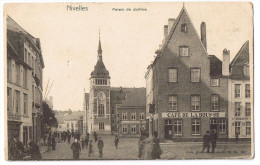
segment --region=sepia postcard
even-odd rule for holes
[[[159,2],[125,3],[119,2],[99,3],[73,3],[69,2],[57,3],[22,3],[5,3],[3,7],[4,52],[5,134],[5,158],[9,161],[52,160],[160,160],[207,159],[254,159],[254,83],[253,71],[254,67],[253,40],[253,4],[249,2]]]

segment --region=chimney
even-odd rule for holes
[[[223,50],[223,54],[222,69],[222,75],[225,76],[229,76],[229,71],[230,57],[230,50],[225,49]]]
[[[206,26],[205,22],[202,22],[201,25],[200,29],[201,27],[201,41],[207,51],[207,45],[206,32]]]
[[[169,34],[174,23],[175,19],[173,18],[169,18],[168,21],[168,34]]]
[[[164,25],[164,40],[165,40],[168,34],[168,25]]]

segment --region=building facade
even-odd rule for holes
[[[7,101],[8,135],[8,139],[14,136],[18,136],[21,141],[25,144],[27,144],[28,140],[34,140],[35,142],[39,142],[41,135],[41,121],[40,121],[42,113],[41,105],[42,101],[42,70],[44,66],[39,39],[32,36],[16,23],[11,17],[7,16]]]
[[[110,78],[109,73],[104,64],[102,58],[102,53],[101,42],[99,38],[98,51],[98,59],[90,78],[90,93],[84,93],[84,99],[83,108],[86,112],[86,122],[83,117],[83,123],[86,123],[86,131],[91,134],[95,131],[99,134],[122,134],[123,127],[129,127],[123,134],[128,134],[131,129],[128,124],[134,125],[132,129],[134,131],[131,133],[135,134],[139,133],[140,122],[145,123],[145,88],[133,88],[111,87],[110,84]],[[135,114],[135,118],[124,118],[125,121],[122,121],[122,113],[125,113],[127,111],[131,117],[131,114]],[[134,100],[140,98],[139,102]],[[142,116],[139,121],[139,115]],[[130,95],[132,97],[126,97]]]
[[[213,130],[217,132],[219,138],[227,138],[227,128],[228,124],[227,120],[228,98],[228,75],[223,74],[228,72],[229,61],[220,61],[216,56],[207,54],[206,25],[203,21],[201,24],[201,36],[199,36],[184,6],[176,19],[172,18],[168,20],[168,25],[164,25],[164,38],[162,44],[156,52],[155,60],[149,65],[145,76],[146,80],[146,116],[149,121],[149,131],[150,137],[156,130],[159,134],[160,138],[179,140],[184,140],[195,141],[200,140],[207,131]]]
[[[229,88],[229,114],[228,112],[229,120],[229,138],[236,138],[236,134],[238,138],[252,138],[252,133],[251,129],[252,127],[252,111],[251,113],[252,105],[252,100],[250,80],[250,74],[249,45],[249,41],[246,41],[243,45],[230,64]]]

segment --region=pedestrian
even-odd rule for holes
[[[203,147],[202,151],[203,153],[206,147],[207,149],[207,153],[209,153],[210,147],[210,132],[208,131],[206,131],[206,133],[203,137]]]
[[[216,152],[215,151],[217,138],[217,134],[215,129],[211,131],[211,139],[210,137],[211,141],[212,153]]]
[[[35,142],[32,141],[28,143],[29,147],[29,151],[28,152],[31,156],[31,160],[42,160],[42,158],[39,147]]]
[[[14,136],[12,139],[11,143],[10,141],[8,156],[9,155],[10,160],[23,160],[24,148],[23,144],[20,140],[19,142],[18,136]]]
[[[85,141],[83,137],[81,141],[82,147],[82,151],[85,147]]]
[[[73,158],[74,160],[78,160],[79,158],[80,153],[81,151],[81,147],[79,141],[78,143],[78,139],[74,139],[74,141],[71,146],[71,148],[73,151]]]
[[[237,129],[235,129],[235,130],[236,143],[238,143],[239,138],[239,134],[241,132]]]
[[[115,147],[117,150],[118,147],[119,139],[117,134],[115,137]]]
[[[89,139],[89,135],[88,133],[85,139],[86,150],[88,147]]]
[[[69,132],[68,134],[68,143],[70,143],[71,138],[71,134]]]
[[[98,142],[97,147],[98,145],[99,153],[99,157],[102,158],[103,157],[103,153],[104,143],[101,138],[102,137],[97,138],[99,139]]]
[[[51,143],[52,147],[52,151],[56,149],[56,140],[54,134],[52,137],[52,142]]]
[[[98,137],[97,139],[98,136],[96,132],[94,131],[93,135],[94,135],[95,142],[98,141]]]
[[[153,143],[152,147],[151,158],[154,159],[160,159],[160,154],[161,156],[162,152],[159,142],[160,142],[160,139],[158,138],[158,134],[155,130],[154,135],[152,142]]]
[[[89,145],[89,152],[88,156],[91,157],[93,153],[93,147],[92,140],[90,140]]]
[[[138,142],[139,149],[139,153],[138,158],[142,158],[144,150],[144,144],[145,146],[144,141],[145,137],[144,134],[140,136],[139,143]]]

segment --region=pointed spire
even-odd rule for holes
[[[98,60],[102,60],[102,51],[100,37],[100,28],[99,30],[99,39],[98,52],[97,50],[98,54]]]

